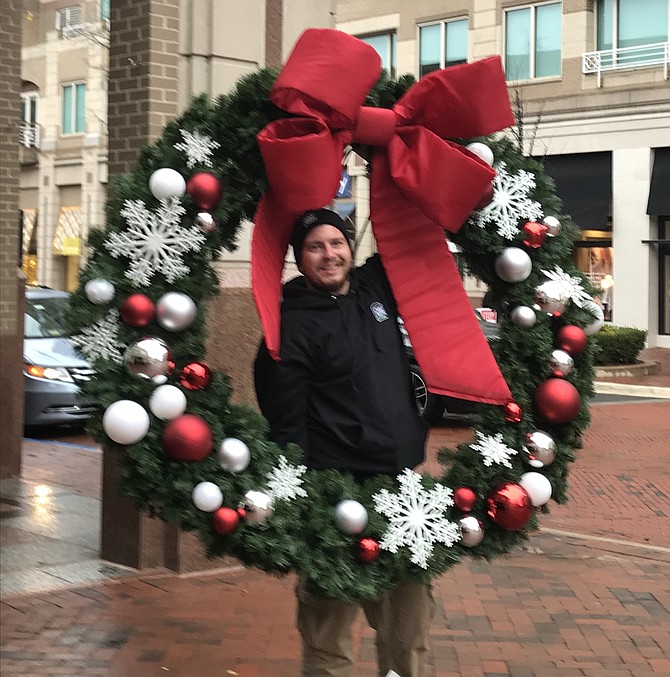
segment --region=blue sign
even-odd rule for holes
[[[341,176],[338,188],[336,195],[337,198],[347,198],[351,197],[351,185],[352,181],[351,177],[346,170],[342,170]]]

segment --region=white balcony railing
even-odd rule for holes
[[[670,42],[661,42],[647,45],[609,50],[603,50],[592,52],[584,53],[582,57],[582,70],[583,74],[596,73],[598,77],[598,87],[602,85],[602,72],[658,66],[662,66],[665,80],[669,79],[670,51]]]
[[[40,133],[39,125],[25,122],[19,126],[19,143],[25,147],[39,149]]]

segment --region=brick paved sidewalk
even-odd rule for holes
[[[593,422],[570,477],[572,500],[541,519],[544,532],[533,534],[526,548],[491,564],[467,561],[441,577],[435,586],[439,612],[433,624],[428,677],[643,677],[670,674],[670,468],[667,444],[670,434],[670,402],[628,403],[593,406]],[[2,645],[0,672],[4,677],[156,677],[166,675],[174,677],[291,677],[299,675],[299,646],[294,624],[293,578],[275,579],[258,572],[235,568],[185,577],[167,573],[142,575],[36,594],[4,596],[1,603]],[[34,480],[72,483],[76,474],[59,460],[64,451],[52,448],[47,459],[36,446],[28,454]],[[356,628],[357,676],[374,677],[374,636],[361,619]],[[434,428],[431,449],[469,438],[470,429]],[[89,485],[69,487],[85,495],[95,488],[89,476]],[[93,468],[94,454],[85,457]]]
[[[438,612],[431,629],[432,647],[429,657],[428,677],[609,677],[618,676],[641,677],[670,675],[670,564],[641,557],[603,555],[543,534],[532,537],[528,549],[490,564],[468,562],[445,574],[436,585]],[[190,577],[167,575],[134,578],[46,594],[12,598],[2,602],[2,676],[67,677],[224,677],[296,677],[299,673],[299,642],[294,626],[293,578],[277,580],[260,573],[239,569]],[[356,627],[357,676],[375,676],[373,635],[361,619]]]

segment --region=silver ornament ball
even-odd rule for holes
[[[362,533],[366,526],[368,521],[368,514],[366,508],[358,501],[346,499],[339,502],[335,508],[334,521],[338,528],[345,533],[355,535]]]
[[[171,373],[173,367],[169,350],[165,342],[158,338],[147,337],[129,346],[125,351],[123,360],[126,368],[130,374],[150,379],[167,376]]]
[[[479,519],[472,515],[468,515],[461,518],[458,523],[461,531],[461,545],[468,547],[474,547],[480,543],[484,537],[484,532],[482,523]]]
[[[245,493],[243,500],[238,506],[246,512],[244,518],[246,523],[255,526],[264,525],[269,517],[273,514],[274,508],[271,497],[265,492],[258,490],[250,490]]]
[[[194,219],[194,223],[202,232],[206,234],[210,234],[217,230],[217,223],[213,215],[208,212],[199,212]]]
[[[586,336],[590,336],[598,332],[604,325],[604,313],[602,308],[592,300],[584,303],[583,308],[593,316],[595,320],[583,328]]]
[[[187,295],[180,292],[169,292],[160,297],[156,306],[156,319],[159,325],[165,329],[171,331],[181,331],[190,326],[197,314],[197,307],[193,300]]]
[[[180,197],[184,195],[186,191],[186,182],[182,175],[174,169],[165,167],[158,169],[152,173],[149,179],[149,188],[153,195],[158,199],[167,199],[171,197]]]
[[[245,470],[249,465],[251,458],[251,454],[247,445],[242,441],[236,438],[226,438],[222,441],[217,453],[217,460],[221,468],[228,472],[235,473],[239,473]]]
[[[547,228],[546,234],[551,237],[555,236],[559,234],[561,230],[561,224],[559,220],[555,216],[549,215],[543,218],[542,222]]]
[[[522,282],[527,279],[532,270],[532,261],[527,253],[518,247],[507,247],[503,251],[495,260],[495,270],[497,275],[503,280],[510,283]]]
[[[560,377],[565,377],[571,372],[574,366],[574,360],[568,353],[559,349],[557,349],[552,351],[550,359],[550,365],[554,374]]]
[[[535,303],[541,310],[549,315],[556,316],[560,316],[564,311],[568,302],[569,297],[561,284],[553,279],[543,283],[536,288],[534,296]]]
[[[528,306],[517,306],[511,311],[510,316],[513,323],[518,326],[524,328],[532,328],[536,322],[536,315],[534,309]]]
[[[95,304],[104,304],[109,302],[113,299],[115,292],[114,285],[108,280],[101,278],[96,278],[85,283],[84,290],[88,300]]]
[[[526,444],[524,448],[527,454],[527,463],[532,467],[537,468],[541,468],[551,464],[555,460],[556,452],[556,445],[552,437],[544,431],[537,430],[527,434],[526,439]]]

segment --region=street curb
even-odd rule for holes
[[[643,397],[667,400],[670,400],[670,387],[650,386],[594,381],[594,390],[596,394],[604,394],[627,395],[637,397]]]

